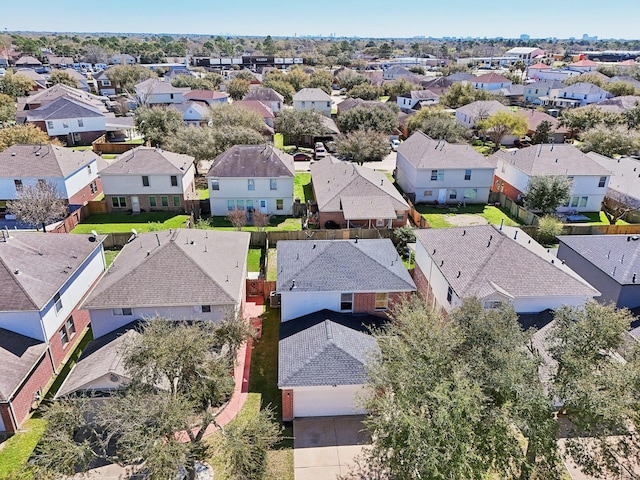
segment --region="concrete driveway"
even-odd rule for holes
[[[295,480],[320,480],[335,479],[338,475],[347,474],[351,466],[355,464],[354,459],[369,442],[368,436],[364,433],[363,416],[340,416],[338,417],[318,417],[298,419],[294,420],[294,460]]]

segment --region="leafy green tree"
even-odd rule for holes
[[[567,127],[571,131],[573,135],[593,128],[602,123],[608,126],[625,123],[624,119],[621,115],[611,112],[604,112],[594,105],[573,109],[566,109],[562,114],[560,118],[560,125]]]
[[[262,83],[263,87],[271,88],[284,97],[284,103],[291,105],[292,101],[292,97],[296,92],[292,85],[284,80],[271,79]]]
[[[286,109],[280,111],[274,120],[274,127],[275,131],[284,135],[298,148],[300,137],[304,135],[315,136],[323,135],[327,130],[324,124],[321,114],[314,110],[301,110]]]
[[[359,106],[342,113],[337,120],[338,126],[341,132],[346,133],[359,129],[370,130],[388,134],[392,134],[396,129],[398,124],[397,117],[394,111],[384,105],[373,105],[369,106]]]
[[[539,221],[537,227],[537,240],[543,244],[550,244],[554,242],[557,236],[561,235],[563,228],[562,222],[554,215],[544,215]]]
[[[572,186],[572,180],[565,176],[531,176],[528,183],[524,198],[524,204],[528,209],[542,212],[543,215],[550,215],[555,214],[558,208],[569,200]]]
[[[633,84],[626,82],[611,82],[606,84],[602,87],[614,96],[614,97],[626,95],[636,95],[636,90]]]
[[[53,70],[50,75],[50,82],[55,85],[56,84],[61,84],[69,86],[73,88],[78,88],[79,86],[78,81],[74,78],[67,72],[63,70]]]
[[[422,90],[422,87],[418,84],[409,81],[405,79],[400,79],[389,82],[385,82],[384,87],[387,95],[400,95],[405,94],[411,91]]]
[[[347,92],[347,95],[352,98],[359,98],[363,100],[376,100],[380,97],[382,92],[380,88],[370,84],[361,84],[355,86]]]
[[[233,100],[240,100],[247,94],[249,90],[250,82],[242,78],[234,78],[227,83],[227,92]]]
[[[567,78],[562,82],[568,85],[572,85],[576,83],[590,83],[599,87],[604,88],[607,83],[606,79],[603,78],[599,75],[595,74],[591,72],[587,72],[580,75],[575,75]]]
[[[330,95],[332,90],[333,76],[329,71],[323,70],[316,70],[310,74],[307,84],[307,87],[312,88],[320,88],[326,93]]]
[[[153,146],[164,148],[169,136],[174,134],[184,123],[181,113],[174,109],[161,106],[151,107],[141,106],[136,109],[134,120],[136,128],[143,135],[145,142],[149,142]]]
[[[378,52],[380,57],[386,58],[391,56],[393,52],[393,49],[389,43],[385,42],[378,47]]]
[[[518,138],[522,137],[528,131],[528,124],[525,116],[519,113],[505,112],[496,112],[496,113],[478,122],[478,129],[484,132],[494,143],[494,149],[499,150],[501,141],[508,135],[515,136]]]
[[[413,66],[408,68],[409,71],[418,75],[425,75],[425,71],[424,67],[417,65],[419,66]]]
[[[262,51],[263,51],[265,55],[273,55],[276,53],[277,49],[275,43],[270,35],[268,35],[265,39],[262,44]]]
[[[416,114],[411,116],[407,124],[408,131],[410,135],[419,130],[431,137],[435,139],[444,139],[451,143],[462,143],[469,140],[471,135],[470,131],[461,125],[451,114],[446,112],[442,108],[423,108]]]
[[[582,133],[580,138],[583,142],[579,148],[584,152],[588,152],[593,151],[600,154],[611,157],[618,155],[628,155],[640,148],[640,133],[635,130],[628,130],[624,125],[619,125],[612,127],[607,127],[603,125],[599,125]]]
[[[353,88],[358,85],[365,84],[371,84],[371,81],[365,76],[360,74],[353,70],[349,69],[345,69],[337,74],[336,78],[338,86],[342,89],[349,90]]]
[[[173,87],[181,88],[188,87],[195,90],[208,90],[213,91],[217,90],[217,85],[210,81],[204,78],[190,76],[188,75],[179,75],[170,81]]]
[[[372,130],[358,129],[352,131],[338,139],[335,143],[336,152],[340,155],[350,158],[359,165],[363,165],[364,162],[381,161],[389,152],[389,140],[388,135]]]
[[[244,127],[261,133],[265,127],[264,119],[256,112],[231,104],[220,104],[211,106],[208,113],[209,126],[215,128],[228,126],[233,127]]]
[[[458,108],[473,102],[483,100],[496,100],[504,102],[504,97],[496,95],[484,90],[476,89],[472,86],[468,84],[464,85],[460,82],[456,82],[448,89],[446,93],[441,96],[439,102],[451,108]]]
[[[0,126],[4,126],[5,123],[11,122],[16,120],[16,114],[17,110],[16,103],[14,99],[8,95],[0,93]]]
[[[16,144],[52,144],[59,145],[60,143],[56,140],[50,140],[47,134],[38,128],[30,124],[26,124],[24,125],[17,125],[0,129],[0,151],[4,150],[10,146]]]
[[[7,95],[14,99],[27,95],[32,90],[35,85],[34,81],[24,76],[13,74],[8,72],[2,77],[0,77],[0,93]]]
[[[640,128],[640,102],[636,102],[635,106],[626,110],[623,114],[623,116],[629,129],[636,129]]]
[[[531,140],[533,144],[543,144],[550,143],[553,137],[553,125],[550,121],[544,120],[537,126],[535,130]]]
[[[135,85],[147,79],[156,77],[157,75],[150,69],[141,65],[115,65],[104,71],[109,80],[115,84],[120,92],[133,92]]]

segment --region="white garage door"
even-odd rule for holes
[[[301,417],[347,415],[361,414],[365,413],[356,399],[356,395],[362,396],[363,392],[361,384],[353,386],[319,387],[294,389],[294,417]]]

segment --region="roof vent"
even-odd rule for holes
[[[36,151],[35,156],[39,157],[40,155],[38,151],[37,153]]]
[[[11,154],[12,157],[15,157],[16,155],[15,151],[14,153],[13,151]]]
[[[294,279],[292,279],[292,284],[290,288],[290,290],[292,290],[296,288],[297,288],[296,285],[296,280]]]
[[[15,275],[18,275],[20,273],[19,269],[16,269],[14,272]]]
[[[442,267],[444,263],[444,260],[441,260],[440,267]]]
[[[634,272],[632,278],[632,283],[636,283],[637,275],[638,274]]]

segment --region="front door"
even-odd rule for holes
[[[132,196],[131,199],[132,209],[132,213],[137,214],[135,213],[140,213],[140,208],[139,197],[137,196]]]
[[[438,194],[438,203],[440,204],[444,204],[446,203],[447,189],[439,189]]]
[[[259,200],[259,207],[261,212],[266,214],[267,213],[267,201],[265,200]]]

